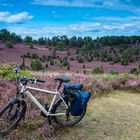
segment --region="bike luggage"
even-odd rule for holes
[[[83,91],[85,92],[82,91],[80,92],[74,93],[74,97],[72,101],[71,102],[71,114],[74,116],[80,116],[82,113],[84,108],[86,108],[87,104],[88,101],[91,95],[89,92]]]
[[[82,90],[83,86],[82,84],[76,84],[72,85],[64,85],[64,89],[67,91],[72,90]]]

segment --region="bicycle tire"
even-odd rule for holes
[[[14,116],[17,112],[18,114],[17,109],[15,113],[13,118],[14,120],[14,117],[17,119],[15,121],[12,125],[11,125],[6,128],[7,129],[1,130],[0,128],[0,134],[1,136],[5,135],[17,127],[18,123],[22,120],[21,119],[25,117],[26,109],[26,102],[23,100],[19,100],[18,98],[14,98],[10,100],[5,106],[0,109],[0,120],[1,122],[1,117],[2,119],[4,113],[10,109],[13,108],[14,105],[18,105],[18,108],[22,107],[21,108],[21,110],[18,117]],[[10,116],[6,116],[6,120],[8,117]],[[2,126],[3,125],[0,126],[1,128]]]
[[[70,126],[71,126],[75,125],[80,122],[83,118],[86,112],[86,108],[87,107],[83,108],[83,110],[80,116],[73,116],[70,114],[68,114],[72,116],[72,117],[76,117],[78,118],[73,121],[69,122],[67,122],[60,120],[60,115],[58,116],[54,116],[53,118],[56,123],[62,126],[67,126],[65,127]],[[59,106],[60,106],[63,101],[60,99],[60,101],[59,99],[55,105],[54,110],[53,108],[53,113],[57,113],[57,110]],[[63,99],[64,99],[64,102],[67,98],[67,97],[66,95]],[[66,110],[67,112],[67,109]]]

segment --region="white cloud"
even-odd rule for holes
[[[119,22],[130,22],[135,21],[133,22],[140,21],[140,16],[135,16],[121,17],[117,17],[107,16],[109,17],[103,16],[99,16],[101,17],[92,17],[94,18],[90,17],[86,17],[83,19],[90,20],[94,20],[107,22],[106,21],[108,22],[109,20],[109,22],[113,21],[116,22],[114,21]]]
[[[23,22],[27,20],[29,20],[33,18],[34,17],[28,14],[30,13],[24,12],[19,13],[15,14],[11,14],[10,12],[0,12],[0,22],[9,23],[16,23]]]
[[[12,4],[7,3],[3,3],[2,6],[9,7],[14,7],[14,5]]]
[[[140,12],[140,11],[139,7],[135,5],[131,2],[130,1],[126,2],[125,0],[70,0],[72,1],[64,0],[33,0],[33,4],[43,5],[50,6],[62,6],[67,7],[65,6],[74,7],[88,7],[101,8],[105,8],[117,10],[123,10],[128,11],[139,14]]]
[[[56,25],[54,26],[50,25],[31,27],[10,27],[8,29],[13,32],[15,32],[18,34],[19,34],[24,37],[28,35],[32,36],[35,38],[42,37],[40,36],[49,37],[60,35],[68,35],[69,37],[74,36],[90,36],[94,37],[94,38],[98,36],[115,35],[140,35],[140,26],[139,28],[140,20],[139,22],[135,22],[127,23],[126,22],[118,23],[115,21],[111,23],[97,22],[87,22],[76,24],[62,25]]]

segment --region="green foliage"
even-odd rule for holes
[[[66,66],[66,68],[69,64],[67,58],[65,57],[62,61],[62,66]]]
[[[29,44],[29,48],[32,49],[33,49],[33,44]]]
[[[5,44],[7,48],[13,48],[13,44],[12,43],[8,41],[9,42],[5,42],[7,43]]]
[[[47,40],[42,37],[38,39],[37,43],[40,45],[45,45],[45,43],[46,41],[44,40]]]
[[[50,50],[52,45],[54,51],[52,55],[56,58],[55,50],[56,51],[57,50],[64,51],[67,47],[67,49],[71,48],[75,48],[77,52],[76,52],[79,56],[77,60],[79,63],[83,63],[84,61],[89,62],[93,61],[94,60],[106,62],[110,62],[110,64],[122,63],[121,64],[121,65],[126,66],[133,62],[138,61],[140,60],[140,48],[139,44],[140,40],[140,36],[107,36],[94,39],[88,36],[81,38],[83,37],[78,37],[74,36],[70,38],[69,39],[66,35],[60,36],[55,36],[51,38],[46,38],[42,37],[37,40],[36,40],[29,36],[27,36],[23,39],[19,36],[14,33],[10,33],[8,30],[4,29],[0,30],[0,42],[4,43],[8,42],[15,43],[24,42],[28,44],[31,49],[33,46],[29,44],[36,43],[37,43],[41,45],[45,45],[50,46]],[[76,58],[70,58],[70,60],[74,60]],[[69,51],[66,55],[70,55]],[[85,53],[82,55],[80,54]]]
[[[37,53],[32,53],[32,54],[31,58],[34,59],[38,59],[39,57]]]
[[[27,35],[24,39],[24,42],[28,44],[32,43],[32,37],[28,36]]]
[[[93,69],[92,73],[95,74],[99,74],[103,73],[103,71],[101,67],[97,67]]]
[[[58,42],[57,43],[57,50],[64,51],[65,51],[65,46],[64,42],[60,41]]]
[[[38,59],[40,60],[40,61],[44,63],[46,60],[46,56],[44,55]]]
[[[132,68],[130,72],[132,74],[138,75],[140,72],[137,68]]]
[[[14,73],[13,70],[15,67],[14,65],[4,65],[0,67],[0,75],[3,79],[8,80],[12,80],[16,79],[17,75],[17,74]],[[25,70],[20,70],[20,75],[22,76],[31,77],[31,75],[29,71]]]
[[[54,60],[52,58],[50,61],[50,65],[54,65]]]
[[[128,73],[121,73],[123,74],[119,74],[118,79],[120,80],[124,80],[132,78],[130,77],[132,76]]]
[[[44,69],[43,68],[42,63],[37,60],[32,60],[31,65],[32,70],[36,71]]]
[[[118,75],[118,72],[114,70],[111,70],[107,73],[113,75]]]
[[[85,60],[81,57],[78,57],[78,63],[83,63],[84,61]]]
[[[126,60],[122,60],[121,63],[121,65],[126,66],[129,64],[127,58]]]
[[[2,29],[1,31],[0,29],[0,42],[5,43],[8,41],[14,43],[18,43],[23,41],[21,37],[21,36],[14,34],[16,33],[11,33],[7,30],[6,29]]]

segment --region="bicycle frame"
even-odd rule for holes
[[[22,87],[20,91],[20,93],[22,93],[26,95],[27,95],[27,97],[31,99],[43,113],[47,116],[53,116],[62,115],[66,115],[66,113],[58,113],[52,114],[50,113],[53,106],[55,102],[57,96],[61,99],[66,107],[67,108],[68,108],[67,104],[65,102],[59,92],[57,90],[56,92],[48,90],[36,88],[28,86],[23,86],[21,83],[21,87]],[[54,96],[52,100],[49,108],[48,111],[43,107],[40,103],[31,93],[31,92],[28,91],[31,90],[32,90],[41,92],[53,95]]]

